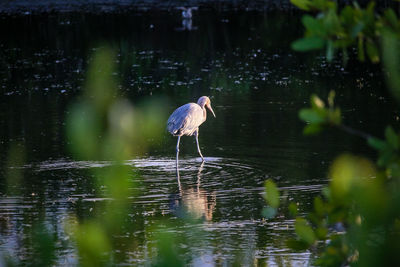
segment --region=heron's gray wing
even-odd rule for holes
[[[190,108],[190,104],[186,104],[178,108],[172,113],[167,122],[167,130],[172,134],[176,134],[182,126],[184,123],[185,118],[185,114],[187,113]]]
[[[200,106],[194,103],[188,103],[176,109],[169,118],[167,124],[167,129],[171,134],[178,135],[191,135],[197,128],[202,122],[202,110]]]

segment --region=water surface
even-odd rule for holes
[[[217,118],[209,117],[200,130],[200,144],[206,161],[203,165],[197,154],[194,138],[185,136],[181,141],[179,181],[175,169],[175,138],[164,132],[160,141],[144,154],[125,162],[132,170],[132,177],[136,182],[130,198],[130,215],[132,227],[120,239],[117,262],[121,264],[143,264],[151,262],[156,233],[149,230],[154,225],[175,222],[175,226],[167,226],[179,239],[180,254],[187,264],[195,266],[229,266],[238,261],[245,265],[263,264],[282,266],[312,264],[313,255],[307,251],[298,252],[288,248],[285,241],[294,236],[293,221],[283,211],[274,219],[267,220],[260,215],[265,204],[263,197],[263,182],[272,178],[280,187],[283,204],[291,200],[299,204],[300,215],[310,208],[313,199],[328,182],[327,173],[331,161],[343,151],[365,154],[373,158],[375,154],[366,147],[362,140],[334,131],[312,138],[302,136],[303,123],[299,121],[297,111],[308,104],[309,95],[316,93],[324,97],[333,89],[337,91],[337,101],[342,108],[344,120],[350,125],[379,136],[384,125],[397,121],[378,66],[355,64],[351,59],[345,67],[340,59],[329,65],[321,54],[297,54],[290,50],[290,43],[302,34],[299,15],[281,13],[198,11],[190,27],[181,20],[178,12],[143,12],[135,14],[54,14],[42,16],[1,17],[0,29],[4,37],[0,42],[0,148],[3,152],[0,157],[0,253],[28,262],[32,254],[30,231],[36,222],[44,220],[48,228],[55,233],[59,264],[77,264],[76,248],[65,232],[63,224],[72,213],[81,218],[89,218],[96,210],[96,204],[110,200],[102,197],[89,170],[95,168],[108,168],[112,161],[75,161],[68,152],[65,134],[65,119],[68,108],[82,90],[88,64],[94,51],[107,44],[115,50],[118,69],[114,75],[120,80],[120,93],[136,104],[145,98],[160,97],[166,100],[168,112],[203,95],[209,95]],[[7,159],[9,148],[17,142],[27,152],[23,164],[12,164]],[[22,173],[22,182],[14,184],[7,179],[10,170]],[[187,212],[199,220],[188,223],[184,218]]]

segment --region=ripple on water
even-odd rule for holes
[[[195,185],[207,191],[212,191],[216,193],[219,199],[231,199],[233,195],[246,196],[246,194],[257,195],[263,192],[263,183],[266,177],[271,177],[265,171],[260,169],[257,163],[244,163],[238,159],[214,157],[206,157],[206,162],[202,164],[200,158],[188,158],[182,157],[179,161],[180,184],[184,186],[191,186]],[[140,172],[139,181],[142,183],[138,185],[141,192],[140,199],[143,201],[146,197],[150,199],[155,198],[152,196],[165,196],[173,190],[178,190],[178,184],[176,178],[175,158],[150,157],[148,158],[141,158],[125,161],[126,165],[136,167]],[[63,159],[60,160],[46,161],[33,165],[26,165],[25,168],[30,168],[35,172],[45,172],[75,170],[98,168],[103,168],[113,165],[112,161],[74,161]],[[291,184],[287,184],[279,189],[283,191],[294,192],[308,192],[317,193],[322,189],[322,184],[309,184],[310,181],[303,181],[303,185]],[[276,177],[276,180],[282,180],[282,177]],[[73,178],[70,177],[68,181],[73,182]]]
[[[193,224],[185,224],[169,230],[179,235],[186,235],[190,239],[201,233],[202,241],[190,246],[192,253],[202,255],[210,250],[211,259],[220,259],[231,260],[236,254],[250,249],[256,259],[265,260],[277,257],[289,257],[295,262],[303,264],[309,262],[311,257],[309,253],[295,253],[286,246],[285,237],[293,236],[293,220],[286,220],[284,216],[269,220],[262,219],[261,212],[265,204],[262,194],[264,193],[263,182],[266,176],[272,177],[262,169],[257,161],[244,161],[239,159],[216,157],[206,157],[206,162],[202,163],[200,158],[182,157],[179,161],[179,178],[176,177],[175,158],[151,157],[128,160],[123,163],[139,170],[140,175],[129,199],[133,206],[141,207],[130,215],[132,219],[139,217],[149,223],[161,216],[165,216],[179,220],[189,215],[198,220]],[[67,176],[60,185],[62,195],[54,196],[47,193],[49,210],[56,213],[61,222],[63,213],[73,208],[75,203],[81,203],[84,211],[90,213],[95,202],[109,201],[109,198],[100,197],[86,188],[85,181],[90,180],[82,169],[105,168],[113,165],[112,161],[76,161],[61,159],[28,165],[23,168],[30,169],[39,176],[50,180],[43,183],[52,183],[51,179],[59,179],[60,175],[47,175],[54,172],[58,174],[63,173]],[[20,210],[25,209],[34,209],[40,200],[0,198],[0,214],[10,216],[15,220],[21,220]],[[321,190],[321,184],[308,184],[304,180],[302,185],[287,184],[279,189],[287,194],[298,196],[316,194]],[[142,233],[144,229],[138,229],[136,234]],[[196,262],[203,262],[199,257]]]

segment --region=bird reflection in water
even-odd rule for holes
[[[205,190],[201,188],[201,179],[202,173],[204,166],[204,162],[202,162],[197,173],[197,178],[196,187],[187,188],[183,189],[180,179],[180,175],[179,168],[176,168],[176,174],[179,193],[172,196],[171,207],[172,211],[176,216],[185,218],[196,219],[200,219],[208,221],[211,221],[216,205],[216,196],[215,192],[210,193]]]

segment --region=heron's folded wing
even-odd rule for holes
[[[182,106],[175,110],[169,118],[167,124],[167,128],[170,133],[175,134],[191,134],[198,126],[196,118],[197,118],[196,114],[200,111],[201,113],[201,108],[197,104],[193,103],[189,103]]]

